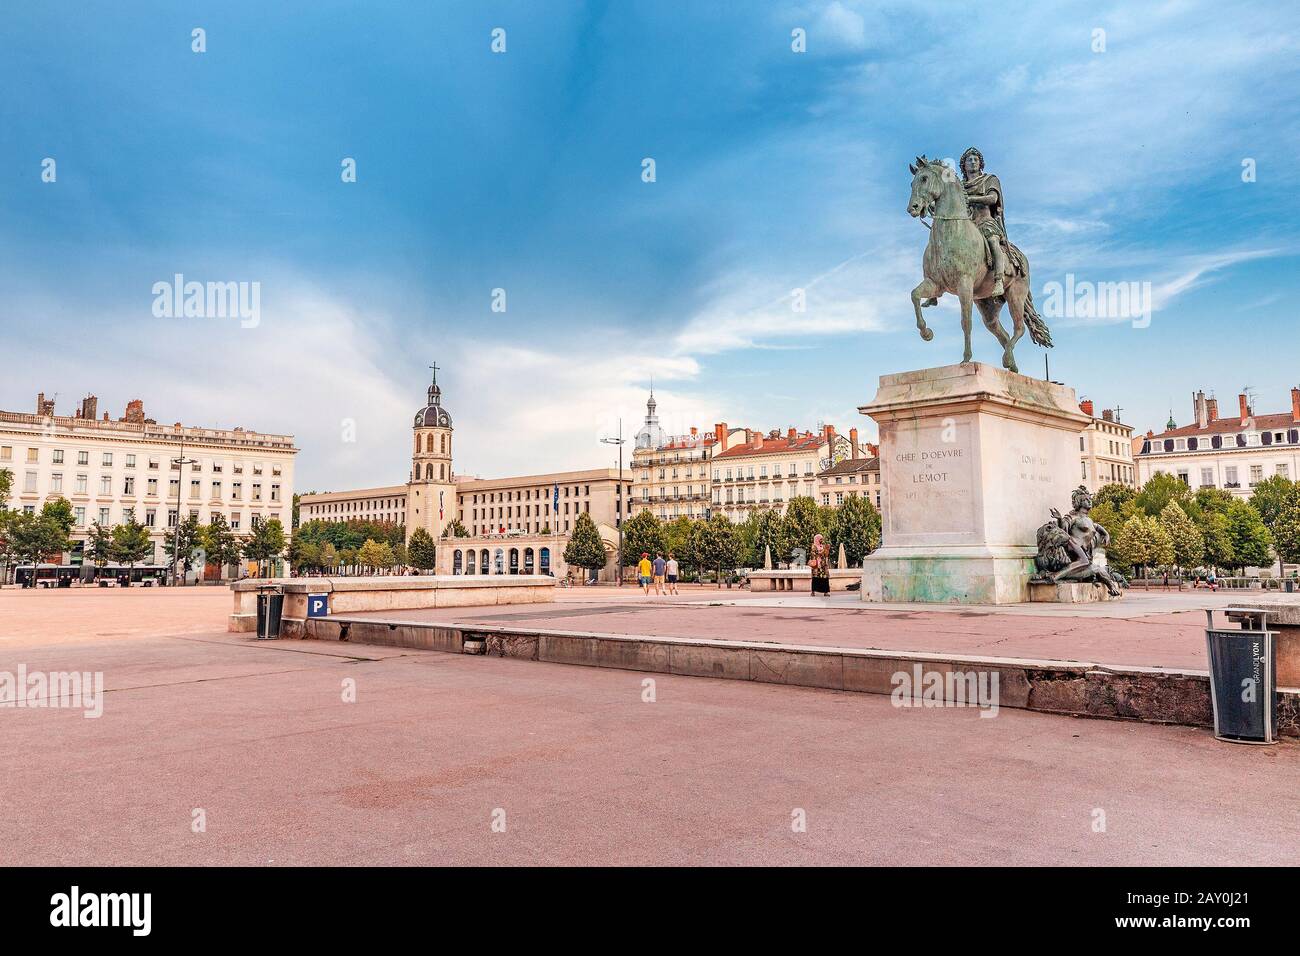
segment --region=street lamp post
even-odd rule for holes
[[[184,449],[184,442],[182,437],[180,449],[180,457],[170,460],[178,469],[176,522],[173,537],[173,585],[178,586],[179,578],[180,556],[179,547],[181,516],[181,500],[184,470],[185,465],[194,464],[198,460],[185,458]]]
[[[617,587],[623,587],[623,567],[622,563],[623,545],[623,525],[626,515],[623,474],[623,446],[625,442],[622,431],[622,421],[620,416],[618,423],[618,435],[614,438],[605,438],[599,439],[602,443],[619,446],[619,471],[617,495],[616,500],[618,509],[617,516],[618,537],[619,541],[616,563]]]

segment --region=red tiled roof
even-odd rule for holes
[[[778,438],[764,437],[760,446],[756,448],[750,443],[740,442],[724,451],[714,455],[712,460],[736,458],[814,450],[825,444],[825,437],[820,434],[805,435],[796,436],[793,440],[784,435]]]
[[[1240,418],[1236,417],[1220,418],[1210,422],[1204,427],[1194,424],[1164,431],[1154,436],[1151,440],[1204,435],[1223,434],[1234,434],[1248,430],[1284,430],[1298,426],[1289,413],[1252,416],[1247,426],[1243,426]]]

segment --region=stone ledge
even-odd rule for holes
[[[1123,595],[1111,596],[1103,584],[1092,582],[1055,582],[1029,580],[1029,601],[1033,603],[1063,603],[1067,604],[1090,603],[1119,600]]]
[[[1206,727],[1213,726],[1207,671],[1150,667],[1109,668],[1095,663],[792,645],[753,642],[558,631],[467,624],[321,618],[308,621],[303,637],[338,640],[341,628],[347,628],[348,640],[461,652],[465,640],[483,641],[488,656],[689,676],[754,681],[802,687],[888,695],[894,691],[893,675],[916,668],[943,676],[985,671],[998,674],[999,706],[1065,715]],[[1279,689],[1278,736],[1300,737],[1300,687]]]

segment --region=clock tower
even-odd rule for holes
[[[436,381],[437,363],[432,366],[433,380],[427,391],[427,404],[415,414],[413,426],[413,446],[412,464],[407,489],[406,527],[407,539],[416,528],[423,528],[437,541],[442,535],[444,530],[458,515],[455,483],[452,470],[452,418],[441,402],[441,390]]]

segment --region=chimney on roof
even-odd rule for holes
[[[93,421],[98,417],[97,408],[97,397],[93,395],[88,395],[82,400],[80,417],[87,420]]]
[[[1209,422],[1215,422],[1218,418],[1218,413],[1217,398],[1210,398],[1206,400],[1207,410],[1207,418]]]
[[[787,433],[788,440],[793,441],[797,435],[796,427],[790,426]]]
[[[38,393],[36,413],[40,416],[53,416],[55,413],[55,399],[46,399],[44,393]]]
[[[145,418],[142,400],[136,399],[131,401],[127,404],[125,416],[123,420],[128,423],[143,424]]]
[[[1300,422],[1300,388],[1293,387],[1291,390],[1291,396],[1292,418],[1293,422]]]
[[[1090,417],[1094,417],[1094,406],[1091,399],[1086,398],[1079,402],[1079,405],[1082,412]]]
[[[1145,435],[1145,438],[1150,439],[1154,437],[1154,433],[1152,429],[1148,429]]]
[[[1109,422],[1114,422],[1114,411],[1111,409],[1104,409],[1102,413],[1102,420]]]
[[[1199,428],[1205,428],[1208,423],[1208,411],[1204,391],[1198,389],[1193,395],[1193,416]]]
[[[1247,401],[1247,396],[1243,393],[1239,393],[1239,405],[1240,417],[1243,424],[1251,416],[1250,408]]]
[[[698,428],[693,425],[690,429],[690,435],[695,438],[698,434]]]
[[[834,426],[828,424],[824,426],[825,430],[825,439],[827,443],[832,449],[835,441],[836,433]]]
[[[873,457],[879,457],[880,452],[878,444],[867,443],[867,449],[869,454]]]
[[[715,423],[714,430],[715,437],[718,447],[714,454],[727,450],[727,428],[726,423]]]
[[[755,450],[761,449],[763,444],[763,435],[761,431],[756,430],[748,431],[747,429],[747,434],[751,447]]]
[[[855,460],[859,458],[860,454],[859,447],[859,436],[857,428],[851,428],[849,434],[851,449],[851,458]]]

